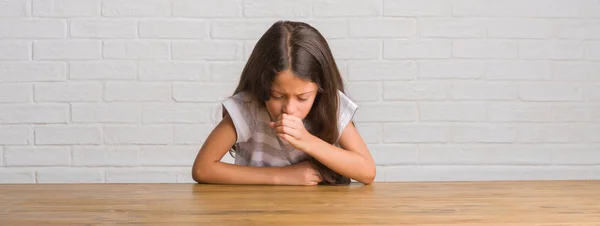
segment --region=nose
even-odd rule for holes
[[[283,109],[282,109],[284,113],[291,115],[293,115],[295,111],[297,102],[296,104],[294,101],[289,99],[284,103]]]

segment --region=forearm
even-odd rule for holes
[[[313,157],[331,169],[347,177],[369,185],[374,180],[375,174],[375,166],[373,162],[368,160],[367,158],[356,152],[348,151],[330,144],[320,139],[316,138],[306,149],[305,152]]]
[[[214,162],[202,167],[194,168],[193,176],[196,181],[201,183],[218,184],[249,184],[272,185],[278,185],[282,174],[283,168],[279,167],[264,167],[244,166],[220,162]]]

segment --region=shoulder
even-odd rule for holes
[[[256,122],[257,114],[257,109],[256,104],[248,94],[241,92],[229,97],[222,102],[223,109],[224,113],[227,113],[233,122],[238,136],[237,142],[245,142],[251,137],[251,133],[254,129],[254,123]]]
[[[338,91],[339,99],[339,105],[340,113],[344,112],[345,111],[353,112],[357,110],[358,109],[358,105],[353,101],[351,100],[349,96],[344,93],[340,91]]]
[[[339,100],[338,115],[338,129],[340,136],[344,130],[349,123],[351,123],[358,108],[358,105],[353,101],[347,95],[340,91],[338,91]]]

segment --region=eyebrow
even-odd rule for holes
[[[296,94],[297,95],[302,95],[310,93],[315,92],[315,90],[311,91],[305,92],[304,93]],[[271,90],[280,94],[285,94],[285,93],[275,90]]]

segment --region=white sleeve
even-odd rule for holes
[[[238,94],[238,96],[231,97],[222,102],[223,107],[225,108],[232,120],[236,131],[237,137],[236,143],[245,142],[249,140],[252,134],[253,128],[256,121],[255,114],[251,111],[255,110],[250,107],[250,103],[246,101],[240,99]]]
[[[338,140],[341,135],[346,127],[352,120],[358,108],[358,105],[353,102],[353,101],[349,99],[350,98],[340,91],[339,92],[339,101],[338,122],[338,129],[339,133]]]

